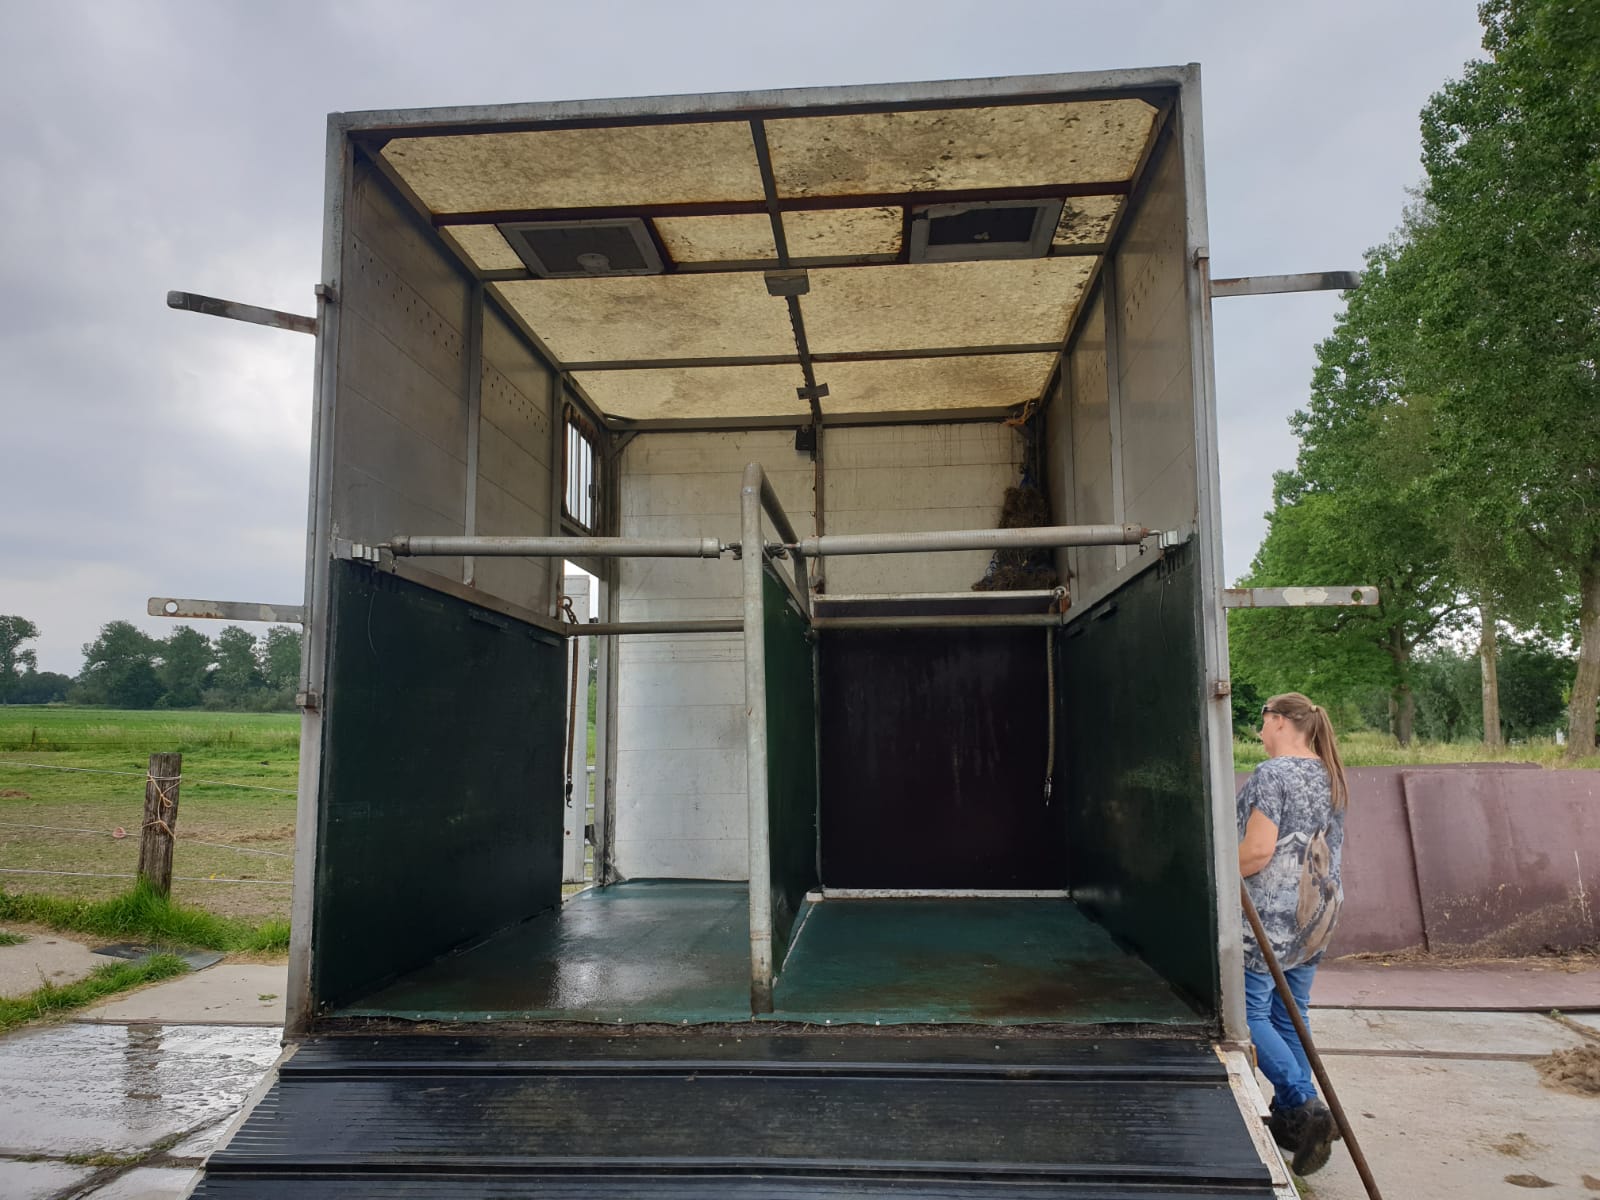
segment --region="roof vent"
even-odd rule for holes
[[[650,275],[662,273],[662,261],[642,218],[625,218],[604,220],[502,223],[498,228],[533,273],[544,278]]]
[[[934,205],[913,209],[909,258],[912,263],[1043,257],[1047,254],[1063,208],[1062,199],[983,202]]]

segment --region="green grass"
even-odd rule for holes
[[[21,945],[29,941],[29,936],[0,930],[0,947]]]
[[[1423,766],[1448,763],[1534,762],[1549,768],[1600,768],[1600,754],[1572,761],[1564,758],[1565,748],[1548,739],[1537,739],[1521,744],[1491,748],[1480,742],[1453,742],[1449,743],[1414,741],[1411,746],[1403,748],[1390,736],[1371,731],[1361,731],[1340,736],[1338,740],[1342,758],[1347,767],[1383,766]],[[1249,770],[1265,760],[1266,754],[1258,739],[1236,739],[1234,746],[1235,770]]]
[[[188,967],[174,955],[158,955],[139,963],[118,962],[98,967],[86,978],[64,985],[45,983],[27,995],[15,998],[0,998],[0,1035],[24,1023],[52,1014],[85,1007],[113,994],[147,983],[169,978],[184,973]]]
[[[289,932],[288,922],[277,919],[255,924],[182,905],[158,894],[148,883],[141,879],[125,893],[106,901],[91,901],[36,894],[13,894],[0,891],[0,917],[10,921],[43,924],[62,932],[81,933],[100,937],[224,951],[270,954],[287,952]]]
[[[254,922],[284,919],[288,916],[294,833],[299,727],[298,715],[116,710],[55,706],[0,706],[0,869],[0,885],[70,899],[110,901],[128,889],[135,871],[143,812],[144,775],[151,752],[181,752],[184,756],[173,889],[183,904]],[[77,875],[15,874],[19,870],[81,873]],[[261,881],[243,884],[212,882],[218,878]]]

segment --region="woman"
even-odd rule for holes
[[[1260,736],[1269,758],[1253,772],[1237,799],[1240,871],[1273,951],[1286,976],[1302,1016],[1306,1017],[1314,972],[1335,927],[1342,902],[1340,874],[1347,787],[1331,724],[1325,711],[1297,692],[1272,697],[1263,708]],[[1293,1152],[1292,1168],[1302,1176],[1318,1170],[1328,1161],[1332,1141],[1339,1136],[1331,1114],[1317,1094],[1307,1057],[1247,921],[1244,932],[1247,1017],[1260,1068],[1275,1088],[1269,1125],[1280,1146]]]

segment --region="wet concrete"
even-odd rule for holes
[[[1507,1176],[1533,1177],[1553,1185],[1545,1195],[1574,1197],[1593,1194],[1583,1177],[1600,1178],[1600,1101],[1542,1088],[1531,1062],[1494,1060],[1329,1054],[1326,1065],[1384,1195],[1409,1200],[1446,1200],[1527,1196],[1530,1182],[1511,1183]],[[1365,1193],[1344,1146],[1336,1144],[1329,1165],[1305,1182],[1302,1194],[1308,1200],[1365,1200]],[[1474,1054],[1477,1047],[1463,1040],[1451,1047],[1454,1054]],[[1313,1031],[1322,1014],[1313,1012]]]
[[[27,934],[28,940],[17,946],[0,946],[0,997],[18,997],[33,991],[46,982],[61,985],[86,977],[95,968],[113,960],[93,954],[88,946],[52,932],[40,932],[24,929],[10,930]]]
[[[0,1159],[0,1195],[10,1200],[52,1200],[70,1187],[81,1184],[97,1173],[95,1168],[56,1162],[24,1162]]]
[[[284,1023],[287,986],[287,966],[224,963],[202,972],[192,973],[109,1001],[83,1013],[81,1021],[189,1023],[211,1025],[235,1024],[280,1026]]]
[[[141,1167],[136,1168],[89,1192],[83,1200],[177,1200],[185,1195],[189,1187],[199,1176],[199,1172],[191,1168]]]
[[[0,1041],[0,1091],[7,1101],[0,1111],[0,1157],[126,1155],[190,1136],[233,1115],[279,1053],[279,1031],[272,1028],[222,1028],[201,1026],[72,1024],[25,1030]]]

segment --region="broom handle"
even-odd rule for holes
[[[1241,881],[1241,897],[1243,908],[1257,943],[1273,977],[1277,990],[1287,1009],[1301,1044],[1348,1149],[1358,1174],[1370,1200],[1383,1200],[1379,1189],[1313,1042],[1307,1025],[1268,940],[1256,909],[1245,886]]]

